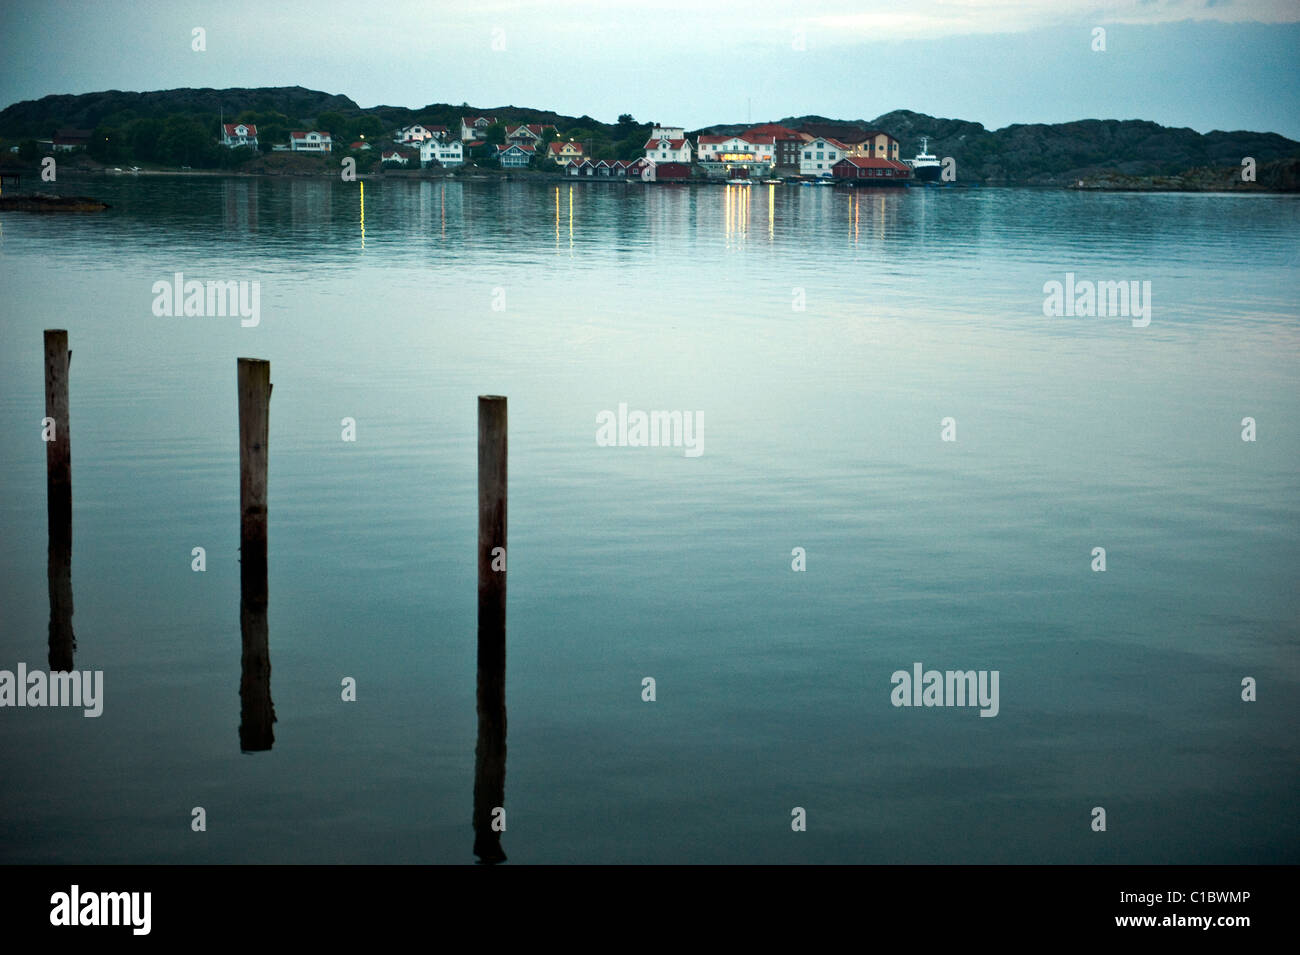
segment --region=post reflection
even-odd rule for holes
[[[72,533],[70,484],[48,482],[48,580],[50,611],[48,643],[48,665],[52,672],[72,671],[76,646],[72,623],[73,603],[71,580],[71,555]]]
[[[241,587],[240,620],[242,648],[241,659],[239,743],[242,752],[270,751],[274,742],[273,725],[276,720],[270,689],[269,639],[267,617],[268,592],[265,553],[260,560],[246,550],[241,561]]]
[[[505,802],[506,740],[505,672],[504,639],[490,647],[480,642],[478,654],[478,731],[475,764],[473,826],[475,835],[473,851],[480,864],[494,864],[506,861],[506,855],[501,844],[500,818]]]

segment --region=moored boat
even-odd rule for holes
[[[921,151],[912,159],[903,161],[912,169],[914,179],[920,182],[937,182],[941,180],[942,164],[935,155],[928,153],[928,137],[922,137],[922,144]]]

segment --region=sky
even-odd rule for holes
[[[170,0],[0,0],[0,106],[55,93],[207,87],[300,86],[348,96],[361,105],[422,106],[431,103],[534,107],[613,122],[619,114],[686,128],[815,114],[841,119],[870,119],[897,108],[980,122],[988,126],[1083,119],[1143,119],[1196,129],[1273,131],[1300,141],[1300,0],[1018,0],[784,0],[730,4],[700,0],[495,0],[362,3],[230,0],[219,4]],[[204,50],[194,50],[194,29],[203,30]]]

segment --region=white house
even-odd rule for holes
[[[306,152],[329,153],[332,148],[332,139],[329,132],[311,131],[290,131],[290,150],[296,152]]]
[[[720,135],[701,134],[697,140],[697,157],[700,162],[716,160],[722,144],[727,141],[728,137]]]
[[[555,131],[555,126],[551,124],[524,124],[512,126],[507,125],[505,131],[505,143],[536,146],[540,144],[544,135],[547,130]]]
[[[221,144],[229,148],[235,148],[239,146],[249,146],[253,148],[258,148],[257,130],[256,125],[236,124],[224,124],[222,128],[222,134]]]
[[[386,151],[381,154],[381,162],[394,162],[403,166],[407,165],[408,161],[407,157],[394,150],[395,151]]]
[[[460,137],[462,141],[469,141],[482,138],[488,128],[497,122],[495,117],[476,116],[466,116],[461,119]]]
[[[422,167],[426,167],[435,161],[445,167],[458,166],[464,163],[463,143],[459,140],[453,140],[449,142],[443,142],[437,139],[433,139],[420,144],[420,159]]]
[[[656,124],[653,128],[651,137],[644,146],[646,159],[659,163],[666,162],[677,162],[690,164],[692,160],[692,145],[685,137],[684,128],[660,126]]]
[[[774,138],[770,135],[754,134],[751,139],[744,136],[701,135],[698,140],[698,162],[712,161],[760,163],[772,163],[774,153]]]
[[[393,141],[400,144],[413,144],[422,143],[432,139],[445,139],[448,132],[447,127],[429,125],[416,124],[400,128],[393,134]]]
[[[850,148],[837,140],[827,137],[820,137],[804,143],[800,151],[800,159],[799,170],[801,175],[808,176],[831,177],[834,164],[851,153]]]

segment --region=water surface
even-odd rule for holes
[[[475,736],[476,395],[507,394],[510,419],[507,828],[501,843],[512,862],[1024,862],[1223,863],[1300,861],[1300,666],[1298,396],[1300,205],[1294,197],[1106,194],[1000,189],[864,191],[589,184],[367,182],[363,230],[358,183],[199,177],[132,177],[59,182],[60,191],[100,195],[114,207],[100,216],[0,215],[0,668],[45,666],[49,624],[41,329],[70,330],[76,667],[105,671],[105,710],[0,709],[0,860],[7,862],[471,862]],[[270,751],[240,752],[241,636],[235,359],[240,355],[271,360],[269,655],[276,722]],[[999,670],[1000,710],[892,707],[890,675],[918,661],[937,669]],[[1066,276],[1152,282],[1152,322],[1043,316],[1043,284]],[[700,412],[705,450],[597,447],[596,415],[619,406]],[[260,282],[260,319],[154,316],[152,285],[179,272],[192,279]],[[1093,806],[1107,809],[1107,832],[1090,831]],[[792,808],[807,809],[808,831],[791,832]],[[1245,676],[1258,680],[1258,702],[1241,701]],[[194,806],[206,808],[207,832],[190,831]],[[357,702],[340,700],[342,678],[356,679]],[[207,571],[191,571],[193,547],[206,547]],[[792,548],[806,549],[807,571],[791,571]],[[1089,569],[1096,546],[1107,549],[1106,572]],[[1245,416],[1257,420],[1257,441],[1240,440]],[[341,441],[343,418],[356,419],[357,441]],[[957,441],[941,441],[943,418],[955,418]],[[645,676],[657,680],[656,702],[640,698]]]

